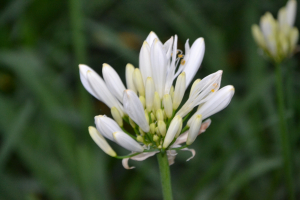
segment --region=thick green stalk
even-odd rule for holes
[[[276,64],[276,85],[277,97],[278,103],[277,101],[279,118],[280,133],[281,143],[282,153],[284,164],[285,177],[290,200],[291,200],[295,199],[294,192],[293,182],[292,173],[292,166],[291,153],[290,146],[289,137],[287,129],[286,122],[284,118],[285,114],[284,109],[285,111],[284,100],[284,96],[282,84],[282,76],[280,64]]]
[[[161,152],[157,154],[157,156],[159,167],[161,179],[162,188],[163,196],[164,200],[171,200],[173,199],[172,195],[171,180],[170,171],[169,167],[168,158],[166,152]]]

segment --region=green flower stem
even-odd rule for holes
[[[163,196],[164,200],[171,200],[173,199],[172,194],[171,183],[171,179],[169,166],[168,159],[166,152],[165,151],[157,154],[157,156],[159,167],[161,179],[162,188]]]
[[[282,153],[284,164],[285,177],[290,200],[291,200],[295,199],[293,183],[292,170],[291,149],[290,148],[289,136],[287,130],[286,122],[284,118],[285,113],[284,110],[285,106],[284,105],[284,96],[282,84],[282,77],[280,64],[276,64],[276,81],[277,97],[278,103],[277,101],[278,106],[279,122],[281,143]]]

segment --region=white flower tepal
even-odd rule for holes
[[[143,152],[144,148],[135,140],[125,133],[121,131],[118,131],[113,133],[113,136],[116,142],[121,146],[130,151],[137,152]]]
[[[144,132],[149,132],[149,125],[147,122],[145,115],[143,106],[136,94],[132,91],[130,90],[126,90],[125,92],[124,90],[123,100],[124,108],[126,112],[129,116],[135,123],[139,125]]]

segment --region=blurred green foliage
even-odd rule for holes
[[[0,200],[24,199],[28,200],[49,199],[162,199],[158,167],[155,156],[143,162],[130,161],[137,168],[129,171],[123,169],[120,160],[111,158],[102,152],[91,139],[86,128],[94,123],[93,116],[100,114],[110,115],[109,109],[86,92],[81,85],[78,74],[78,63],[86,63],[101,74],[102,63],[108,63],[115,68],[124,81],[125,65],[129,62],[137,67],[139,50],[143,41],[152,29],[165,42],[171,35],[179,34],[179,48],[183,49],[185,40],[189,38],[191,44],[197,37],[205,37],[206,51],[203,63],[196,77],[203,77],[220,69],[224,70],[222,85],[233,84],[237,90],[231,104],[222,112],[212,117],[212,126],[191,146],[198,152],[193,160],[185,162],[189,155],[185,152],[180,152],[171,168],[174,199],[287,199],[287,191],[285,185],[278,129],[278,121],[274,91],[274,69],[259,55],[251,35],[250,26],[259,21],[259,17],[266,11],[270,11],[276,16],[279,8],[285,5],[285,1],[258,0],[248,1],[230,0],[226,1],[218,0],[187,0],[151,1],[71,0],[67,1],[49,0],[38,1],[30,0],[2,0],[0,6],[0,182]],[[293,157],[293,170],[296,196],[300,199],[300,117],[300,84],[299,53],[283,65],[283,71],[286,102],[286,118],[289,124],[289,132]],[[124,156],[127,152],[116,145],[112,147]],[[299,16],[295,26],[300,27]]]

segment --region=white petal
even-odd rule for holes
[[[156,151],[152,152],[147,152],[139,154],[130,158],[130,159],[138,161],[142,161],[150,157],[155,155],[155,154],[159,152],[160,151]]]
[[[170,90],[172,86],[173,81],[176,76],[173,74],[175,74],[176,66],[177,49],[177,39],[178,41],[177,35],[175,35],[174,44],[173,42],[172,56],[172,60],[170,64],[168,65],[170,65],[167,69],[166,81],[165,88],[165,94],[169,94]],[[169,57],[166,58],[169,59]]]
[[[90,88],[92,88],[93,92],[102,99],[102,100],[109,108],[116,107],[119,111],[120,113],[123,117],[124,112],[123,108],[119,101],[113,96],[100,76],[96,73],[93,71],[88,70],[87,73],[87,79],[90,85]]]
[[[267,37],[272,33],[275,27],[276,22],[271,13],[267,12],[266,14],[261,17],[260,24],[261,29],[264,36]]]
[[[218,89],[219,89],[222,75],[222,70],[220,70],[208,76],[203,79],[194,86],[193,90],[190,95],[189,99],[186,102],[176,114],[177,115],[181,115],[179,116],[183,117],[187,114],[196,106],[209,100]]]
[[[194,149],[185,148],[180,150],[186,151],[190,151],[192,154],[192,156],[185,161],[187,161],[191,160],[193,157],[194,159],[194,157],[196,153]]]
[[[172,50],[173,38],[172,36],[171,38],[164,43],[163,46],[166,56],[167,59],[169,59],[171,55]]]
[[[124,158],[126,159],[122,159],[122,164],[124,168],[129,170],[130,169],[134,169],[135,167],[134,166],[130,167],[129,166],[128,164],[129,158]]]
[[[149,45],[149,47],[151,47],[155,39],[158,39],[159,40],[158,36],[157,36],[152,30],[146,39],[146,41]]]
[[[129,90],[125,90],[124,92],[123,99],[123,103],[125,111],[129,116],[136,124],[140,126],[141,129],[145,132],[149,132],[149,125],[145,116],[145,114],[143,106],[136,94],[133,91]]]
[[[83,85],[86,90],[96,98],[101,101],[103,100],[98,96],[96,94],[91,87],[87,79],[87,71],[93,71],[96,75],[97,73],[95,71],[86,65],[80,64],[79,66],[80,78]],[[100,79],[102,78],[100,77],[99,77]]]
[[[89,131],[90,135],[94,141],[104,152],[113,157],[117,156],[117,155],[113,149],[112,149],[103,136],[99,133],[95,127],[90,126],[88,129],[89,129]]]
[[[205,119],[214,114],[224,109],[230,102],[234,94],[234,87],[230,85],[224,87],[217,92],[216,93],[210,100],[203,104],[199,110],[193,115],[188,122],[188,124],[191,124],[192,121],[194,116],[197,115],[201,114],[203,119]]]
[[[157,91],[161,99],[162,99],[164,94],[165,88],[166,77],[167,69],[167,63],[166,56],[163,49],[162,43],[157,39],[156,38],[151,48],[151,59],[152,73],[156,91]]]
[[[144,148],[135,140],[125,133],[121,131],[116,131],[118,132],[114,132],[113,135],[114,138],[117,143],[124,148],[130,151],[137,152],[143,152]]]
[[[96,126],[99,132],[105,137],[113,141],[115,141],[112,134],[117,131],[122,131],[122,130],[119,126],[114,120],[110,118],[105,116],[106,115],[97,115],[99,116],[95,116],[95,118],[94,118]]]
[[[289,0],[287,3],[286,7],[287,19],[287,23],[292,27],[294,24],[296,16],[297,6],[297,2],[294,0]]]
[[[186,87],[188,87],[188,86],[194,77],[200,67],[201,64],[203,59],[205,50],[205,46],[204,39],[202,38],[198,38],[193,44],[191,47],[189,54],[188,60],[186,60],[186,63],[183,71],[186,73]]]
[[[127,88],[135,92],[136,94],[137,90],[134,85],[133,78],[133,74],[135,69],[133,65],[131,64],[127,64],[126,67],[126,82]]]
[[[176,157],[177,153],[175,150],[168,150],[167,153],[168,161],[169,165],[175,164],[174,163],[174,161]]]
[[[150,47],[146,41],[145,41],[142,46],[140,51],[139,58],[139,68],[141,72],[143,78],[144,84],[146,84],[146,80],[148,77],[152,77],[151,61],[150,58]]]
[[[280,9],[279,9],[277,17],[279,25],[282,26],[287,23],[287,17],[286,8],[284,7]]]
[[[102,71],[105,82],[111,93],[121,102],[122,102],[123,97],[123,93],[126,89],[119,76],[115,70],[109,65],[105,63],[103,65]]]

